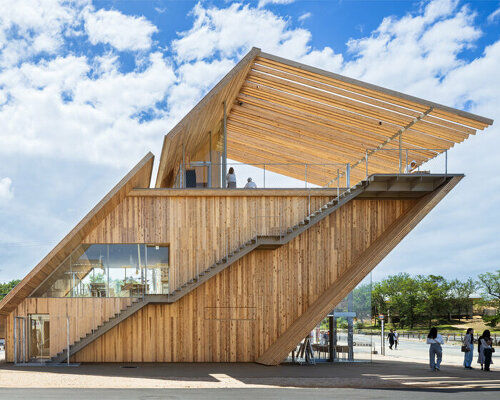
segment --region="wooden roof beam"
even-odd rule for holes
[[[419,98],[354,79],[299,63],[266,53],[261,52],[256,61],[259,63],[269,61],[278,66],[283,65],[293,69],[291,71],[304,72],[313,78],[316,76],[328,78],[333,84],[338,83],[342,83],[344,87],[357,92],[365,93],[372,97],[379,98],[383,98],[396,104],[403,105],[412,108],[417,106],[417,110],[424,110],[433,107],[435,111],[434,115],[441,116],[445,119],[476,128],[483,129],[493,123],[493,120],[470,113]]]

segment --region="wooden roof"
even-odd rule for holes
[[[336,163],[350,163],[353,168],[351,182],[356,182],[365,176],[365,157],[367,149],[378,149],[377,151],[369,150],[370,173],[396,173],[399,166],[399,155],[397,151],[388,151],[380,149],[398,149],[399,134],[402,133],[402,147],[410,150],[410,160],[416,160],[419,165],[459,143],[493,123],[490,119],[298,63],[269,54],[253,48],[184,119],[165,136],[156,183],[156,187],[165,187],[175,174],[182,158],[182,147],[187,156],[196,154],[209,140],[209,132],[220,137],[222,133],[223,101],[227,103],[227,155],[229,159],[245,163],[296,163],[297,165],[276,166],[268,165],[266,169],[299,179],[304,178],[304,166],[297,164]],[[336,166],[315,171],[309,170],[308,181],[323,186],[336,175]]]
[[[51,273],[55,271],[60,264],[66,259],[81,242],[86,235],[91,232],[104,217],[121,202],[124,197],[134,188],[148,188],[150,184],[154,157],[150,151],[99,203],[85,216],[67,236],[62,239],[59,243],[19,284],[0,301],[0,314],[6,314],[14,310],[17,305],[25,298],[29,296],[36,288],[46,280],[50,278]]]

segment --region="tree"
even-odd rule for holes
[[[500,269],[495,273],[489,272],[479,275],[479,285],[484,291],[487,297],[498,302],[500,301]]]
[[[20,281],[21,280],[12,280],[12,281],[5,283],[1,283],[0,286],[0,300],[8,294]]]
[[[442,316],[448,314],[449,316],[450,304],[449,298],[450,284],[441,276],[432,275],[426,276],[418,275],[417,279],[420,283],[420,287],[422,292],[423,298],[419,305],[419,309],[422,314],[426,315],[430,328],[432,325],[432,320],[436,317]]]
[[[375,313],[380,313],[399,316],[399,324],[401,328],[405,326],[413,328],[418,319],[418,309],[419,305],[422,301],[422,296],[418,281],[413,278],[407,273],[400,273],[396,275],[390,276],[382,281],[375,284],[372,294],[372,301],[374,305],[374,309]]]
[[[450,282],[450,286],[451,302],[455,309],[456,308],[458,312],[459,321],[462,314],[462,310],[464,310],[468,319],[469,317],[468,311],[471,304],[470,295],[474,293],[478,287],[478,283],[471,278],[467,278],[469,279],[464,282],[460,281],[456,279]]]

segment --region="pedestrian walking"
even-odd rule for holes
[[[399,335],[397,331],[395,329],[394,332],[394,341],[395,339],[394,345],[395,345],[394,349],[397,350],[399,342]]]
[[[464,352],[464,362],[463,364],[465,369],[473,369],[471,365],[472,363],[473,358],[474,338],[474,333],[472,328],[468,328],[465,335],[462,347],[462,351]]]
[[[430,362],[430,367],[431,371],[440,371],[440,366],[442,359],[442,349],[441,345],[445,343],[442,337],[438,332],[436,327],[432,327],[428,335],[427,340],[427,344],[430,344],[429,352]]]
[[[492,346],[492,342],[491,335],[489,330],[485,330],[478,340],[478,358],[477,362],[481,365],[481,369],[482,371],[484,366],[484,371],[490,371],[490,364],[492,364],[492,353],[494,352],[494,348]]]
[[[389,347],[392,351],[395,341],[395,335],[392,328],[391,330],[390,328],[390,333],[388,335]]]

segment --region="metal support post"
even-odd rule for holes
[[[67,317],[67,363],[68,367],[70,363],[70,320],[68,315]]]
[[[305,164],[305,188],[307,188],[307,164]]]
[[[209,131],[209,161],[210,163],[208,167],[208,187],[211,188],[212,188],[212,133],[213,132]]]
[[[337,198],[339,197],[340,181],[340,176],[339,169],[337,169]]]
[[[329,344],[328,342],[329,348],[329,360],[330,362],[334,362],[334,344],[333,339],[334,331],[333,327],[334,323],[334,317],[331,315],[328,316],[329,322]]]
[[[399,137],[399,174],[403,173],[402,172],[402,134],[400,134]]]
[[[445,175],[447,175],[447,159],[448,161],[447,153],[447,149],[445,152]]]
[[[408,173],[409,172],[408,167],[409,163],[408,165],[408,149],[406,149],[406,156],[405,167],[405,171]]]
[[[14,329],[13,333],[14,341],[14,364],[18,364],[18,334],[17,323],[18,325],[17,319],[18,321],[17,317],[14,317]]]
[[[382,318],[381,323],[381,355],[385,355],[385,342],[384,325],[384,321]]]
[[[263,188],[265,188],[266,182],[266,164],[263,164]]]
[[[185,186],[185,145],[183,142],[182,149],[182,164],[180,181],[181,183],[181,188],[184,188]]]
[[[366,174],[366,178],[368,178],[368,151],[367,149],[365,152],[365,162]]]
[[[225,181],[227,173],[227,114],[226,103],[224,100],[223,105],[223,149],[222,162],[222,166],[223,182]]]
[[[349,362],[354,360],[353,348],[354,344],[353,335],[353,318],[354,317],[350,316],[347,318],[348,322],[348,358]],[[348,313],[354,312],[353,307],[353,292],[351,291],[348,296]]]
[[[27,361],[26,350],[26,319],[24,318],[21,320],[22,322],[22,361],[25,362]]]
[[[347,163],[346,166],[346,186],[349,190],[350,186],[350,163]]]

